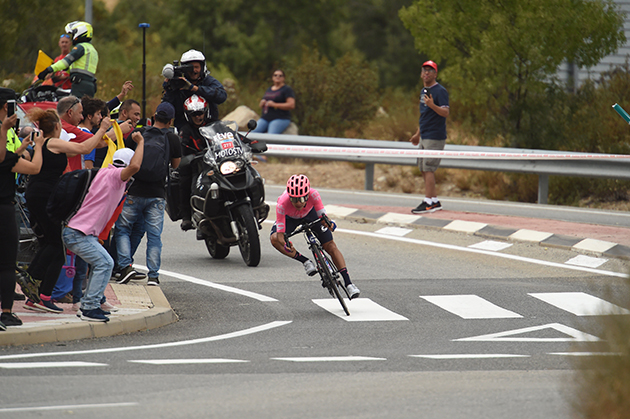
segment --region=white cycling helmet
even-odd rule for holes
[[[68,23],[65,27],[65,31],[72,36],[73,40],[73,45],[82,42],[88,42],[92,40],[93,36],[93,29],[91,24],[87,22],[81,21],[75,21]]]
[[[207,71],[206,62],[205,56],[201,52],[194,49],[192,49],[182,54],[180,61],[180,64],[195,62],[200,62],[203,68],[204,75]]]

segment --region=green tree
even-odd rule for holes
[[[549,100],[549,88],[554,82],[556,72],[563,60],[584,67],[593,66],[605,56],[616,51],[626,40],[623,30],[623,17],[617,10],[613,0],[461,0],[416,0],[412,6],[401,9],[400,17],[415,39],[417,49],[445,66],[439,76],[449,87],[453,99],[480,129],[478,133],[492,137],[498,134],[505,135],[508,143],[514,146],[530,147],[541,124],[549,124],[544,102]]]

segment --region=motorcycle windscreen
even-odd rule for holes
[[[244,152],[243,146],[237,135],[236,131],[232,130],[229,126],[222,121],[218,121],[210,125],[200,128],[200,133],[205,137],[208,142],[209,148],[213,153],[217,163],[220,163],[225,160],[242,156]]]

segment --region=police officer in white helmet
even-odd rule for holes
[[[227,94],[221,83],[213,77],[207,69],[206,64],[205,56],[199,51],[192,49],[181,55],[180,64],[185,70],[181,76],[177,72],[177,68],[170,64],[165,65],[162,73],[166,79],[163,85],[164,93],[161,101],[171,103],[175,109],[175,115],[174,126],[180,131],[186,122],[183,103],[194,94],[204,98],[208,103],[209,107],[210,121],[219,120],[218,105],[224,102],[227,98]]]

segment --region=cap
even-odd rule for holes
[[[12,89],[8,88],[0,87],[0,100],[1,102],[5,102],[9,100],[14,100],[18,97],[17,96],[16,92]]]
[[[129,164],[134,154],[133,150],[129,148],[123,148],[116,151],[113,156],[113,164],[118,167],[127,167]]]
[[[428,66],[432,68],[436,71],[437,74],[438,70],[438,67],[436,63],[430,60],[423,63],[422,67]]]
[[[168,102],[161,102],[156,109],[155,115],[162,117],[160,118],[173,119],[175,116],[175,110],[173,106],[173,105]]]

